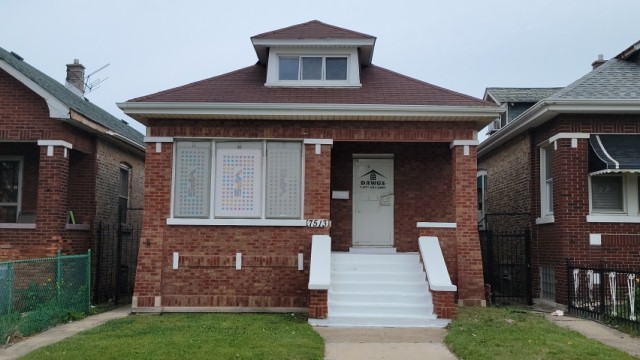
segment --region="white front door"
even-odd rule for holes
[[[393,246],[394,222],[394,170],[392,158],[354,158],[353,163],[353,246],[373,246],[388,247]]]

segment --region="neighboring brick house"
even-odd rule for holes
[[[573,83],[542,99],[511,121],[503,125],[478,147],[479,175],[487,180],[484,192],[484,209],[485,213],[528,213],[524,219],[504,219],[493,221],[488,217],[488,227],[495,230],[531,229],[533,296],[538,300],[561,304],[567,304],[567,257],[582,263],[596,263],[601,260],[611,264],[640,267],[640,185],[638,175],[640,168],[640,70],[639,51],[640,43],[637,43],[608,61],[595,61],[593,70]],[[496,92],[487,90],[487,94]]]
[[[97,222],[116,223],[118,203],[131,207],[141,207],[143,203],[144,161],[144,146],[142,134],[84,98],[84,67],[77,61],[67,66],[67,86],[63,85],[28,64],[18,55],[0,48],[0,261],[54,256],[59,249],[66,254],[86,252],[92,246]],[[140,221],[141,215],[132,214],[129,220]]]
[[[417,252],[420,235],[437,235],[457,293],[434,298],[438,316],[451,316],[456,304],[481,305],[484,301],[482,273],[475,208],[475,189],[477,131],[499,116],[500,109],[490,103],[419,81],[371,64],[375,37],[314,21],[251,37],[259,62],[239,70],[118,104],[127,114],[145,124],[148,128],[145,187],[146,206],[133,305],[134,311],[174,311],[267,310],[271,311],[308,310],[311,318],[335,317],[338,311],[330,305],[332,291],[310,285],[310,273],[328,263],[312,263],[312,235],[330,235],[330,249],[336,253],[351,250]]]

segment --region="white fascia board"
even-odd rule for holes
[[[401,117],[407,116],[434,116],[447,117],[494,118],[501,113],[502,109],[491,106],[482,107],[466,106],[403,105],[355,104],[300,104],[280,103],[276,104],[266,103],[193,103],[163,102],[159,103],[145,102],[127,102],[116,104],[129,116],[142,115],[152,116],[157,115],[228,115],[261,116],[267,115],[274,116],[393,116]]]
[[[45,100],[49,109],[49,115],[51,118],[62,119],[70,119],[70,108],[65,104],[56,98],[50,93],[45,90],[39,85],[16,69],[4,61],[0,60],[0,68],[8,73]]]
[[[596,113],[600,114],[604,113],[609,114],[640,114],[640,101],[636,100],[622,99],[612,100],[543,100],[537,103],[508,124],[486,140],[479,146],[478,153],[479,158],[518,135],[531,128],[539,126],[548,120],[560,114],[587,114]]]
[[[252,39],[252,44],[255,46],[280,47],[295,47],[299,46],[306,47],[341,47],[364,46],[373,46],[375,43],[375,38],[369,39]]]

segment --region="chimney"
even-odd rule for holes
[[[74,59],[73,64],[67,64],[66,87],[75,93],[79,96],[84,97],[84,73],[85,67],[81,64],[80,64],[78,59]]]
[[[598,59],[591,64],[593,69],[594,70],[606,62],[607,61],[603,59],[603,54],[599,54],[598,57]]]

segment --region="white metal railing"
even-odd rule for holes
[[[331,263],[331,238],[327,235],[313,235],[312,240],[311,255],[310,268],[309,283],[308,288],[311,290],[328,290],[330,285]]]
[[[421,236],[419,239],[419,244],[420,252],[424,265],[430,289],[434,291],[457,291],[457,286],[453,285],[450,278],[440,245],[437,237],[431,236]]]

